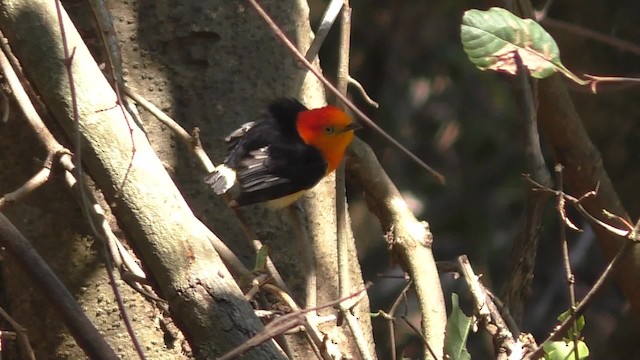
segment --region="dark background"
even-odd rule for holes
[[[478,70],[468,60],[460,43],[460,23],[464,11],[474,8],[483,9],[500,5],[489,2],[415,1],[352,1],[351,73],[380,105],[379,110],[367,105],[355,89],[350,88],[350,97],[388,132],[447,177],[447,186],[441,187],[429,175],[376,135],[364,129],[358,134],[375,149],[383,165],[421,219],[428,221],[433,231],[436,261],[451,260],[466,253],[486,286],[499,295],[504,284],[511,247],[519,227],[527,186],[522,177],[526,170],[523,155],[523,119],[516,109],[516,100],[507,76]],[[581,31],[586,29],[637,44],[640,39],[640,3],[631,0],[614,2],[602,1],[557,1],[550,4],[548,18],[580,27],[576,33],[552,25],[544,26],[558,42],[563,63],[576,74],[637,77],[640,69],[638,49],[620,49],[586,37]],[[598,95],[567,81],[574,102],[594,142],[602,153],[605,167],[632,219],[637,219],[639,214],[638,189],[640,172],[633,166],[640,158],[639,87],[621,85],[600,87]],[[533,293],[527,305],[521,331],[532,333],[539,342],[547,336],[560,313],[568,309],[568,293],[562,265],[557,214],[551,201],[546,208],[536,264]],[[639,359],[637,317],[630,312],[621,291],[610,281],[586,313],[585,340],[594,359]],[[373,310],[389,310],[405,280],[386,277],[403,275],[399,268],[389,266],[383,275],[379,264],[389,263],[384,242],[353,185],[350,205],[365,276],[376,284],[371,292]],[[571,257],[578,300],[587,292],[606,265],[593,234],[584,220],[570,211],[572,218],[584,233],[568,232]],[[338,30],[333,29],[321,55],[324,72],[330,77],[335,73]],[[488,337],[472,333],[470,349],[473,358],[491,358],[492,345]],[[459,293],[463,303],[467,300],[465,286],[449,274],[442,277],[448,304],[452,291]],[[326,5],[326,1],[312,1],[312,23],[317,24]],[[373,319],[378,331],[377,345],[385,347],[385,321]],[[418,341],[408,330],[399,325],[400,345]],[[549,166],[555,164],[552,155],[545,150]],[[543,3],[533,4],[541,10]]]

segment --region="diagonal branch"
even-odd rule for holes
[[[410,210],[397,189],[377,160],[373,151],[367,144],[356,138],[348,150],[347,173],[354,184],[361,186],[370,210],[378,217],[385,232],[392,234],[389,245],[393,253],[398,255],[401,259],[403,267],[408,271],[414,284],[422,316],[422,331],[438,358],[442,359],[446,319],[446,314],[441,286],[432,251],[432,235],[426,222],[418,221]]]
[[[0,213],[0,240],[22,265],[38,289],[47,295],[53,306],[58,309],[64,322],[80,346],[91,359],[119,359],[113,350],[87,317],[82,308],[75,300],[62,283],[30,244],[5,216]]]

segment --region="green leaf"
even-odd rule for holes
[[[584,316],[579,316],[575,321],[575,325],[570,328],[567,334],[566,340],[573,340],[575,336],[581,332],[585,325],[585,320]],[[568,310],[558,316],[557,319],[561,322],[570,317],[571,312],[572,311]]]
[[[445,345],[444,346],[445,352],[451,360],[470,360],[471,357],[466,348],[466,343],[472,323],[471,318],[466,316],[459,306],[458,297],[457,293],[452,293],[452,309],[446,325]]]
[[[501,8],[494,7],[487,11],[475,10],[467,10],[463,16],[461,28],[461,36],[463,47],[471,62],[475,64],[480,70],[491,70],[508,73],[513,75],[517,73],[516,53],[521,57],[523,65],[529,70],[533,78],[545,78],[556,72],[560,72],[577,83],[584,85],[590,83],[579,78],[562,65],[558,46],[550,35],[536,22],[530,19],[524,20]]]
[[[570,360],[575,359],[574,349],[574,345],[573,341],[568,342],[560,341],[545,343],[543,346],[545,353],[544,360]],[[578,355],[578,359],[587,359],[589,355],[589,351],[587,345],[582,341],[578,341],[577,351]]]
[[[253,271],[252,269],[252,273],[254,273],[262,271],[266,269],[266,265],[269,249],[268,245],[263,245],[258,251],[256,255],[256,261]]]
[[[256,255],[256,259],[255,264],[253,268],[250,273],[241,275],[238,281],[241,287],[248,286],[254,277],[252,276],[264,271],[265,271],[269,248],[267,245],[263,245],[258,251]]]

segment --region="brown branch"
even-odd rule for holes
[[[355,79],[351,77],[349,77],[349,84],[355,87],[361,95],[366,102],[370,105],[375,108],[379,108],[379,104],[370,97],[360,82]]]
[[[397,356],[396,353],[395,334],[395,330],[394,326],[395,322],[395,314],[402,298],[406,301],[407,296],[406,294],[413,282],[409,280],[398,295],[395,300],[388,312],[389,316],[384,318],[387,319],[390,336],[390,343],[391,359],[396,360]]]
[[[49,154],[45,163],[41,169],[22,185],[17,189],[0,197],[0,209],[7,205],[18,201],[30,194],[48,181],[51,171],[51,158],[53,154]]]
[[[625,52],[629,52],[640,57],[640,46],[639,46],[632,42],[621,39],[592,30],[582,26],[565,22],[560,20],[556,20],[545,16],[537,19],[541,24],[548,28],[564,32],[572,33],[584,38],[590,39],[610,46],[618,50]]]
[[[497,308],[479,280],[479,276],[476,276],[472,268],[466,255],[458,257],[458,261],[462,275],[469,287],[470,293],[474,301],[476,314],[479,318],[481,323],[493,338],[495,346],[495,351],[499,359],[520,359],[525,355],[525,350],[520,342],[513,335]]]
[[[549,194],[528,190],[519,230],[515,237],[508,263],[507,273],[509,274],[503,292],[506,305],[517,323],[521,323],[523,310],[526,302],[531,293],[537,248],[544,207],[549,198]],[[537,80],[529,78],[528,70],[523,66],[521,57],[516,56],[516,62],[518,69],[518,75],[512,82],[512,87],[516,95],[516,102],[522,116],[522,121],[524,132],[524,155],[526,163],[526,171],[539,182],[551,186],[551,177],[541,149],[537,119]]]
[[[413,214],[402,197],[398,190],[383,169],[369,146],[356,138],[349,148],[346,165],[351,183],[356,184],[362,188],[369,208],[380,220],[384,232],[391,234],[389,243],[392,253],[400,258],[403,266],[409,273],[414,283],[422,317],[422,332],[438,357],[442,359],[446,318],[446,314],[441,286],[431,247],[433,239],[427,223],[418,221]]]
[[[319,316],[313,311],[306,314],[306,320],[302,326],[305,330],[310,343],[313,345],[312,348],[318,357],[327,360],[333,359],[335,354],[332,355],[327,347],[323,345],[323,336],[317,326]],[[290,296],[290,294],[277,287],[267,283],[262,286],[262,289],[276,296],[293,311],[300,311],[301,309]]]
[[[336,171],[336,215],[338,270],[339,274],[339,297],[346,297],[352,290],[350,279],[349,252],[350,245],[353,246],[353,239],[350,235],[345,182],[345,167],[343,161]],[[348,0],[343,0],[340,29],[338,72],[338,89],[346,98],[348,89],[351,33],[351,8]],[[340,309],[354,338],[356,345],[361,356],[365,360],[373,359],[362,329],[353,312],[351,307],[347,308],[341,303]]]
[[[227,360],[235,358],[241,355],[247,351],[268,340],[293,328],[304,325],[306,321],[305,313],[315,312],[321,309],[333,307],[354,299],[361,300],[366,291],[371,284],[367,284],[365,288],[347,296],[327,303],[319,306],[296,310],[290,313],[277,318],[265,326],[263,330],[237,348],[220,357],[218,360]]]
[[[242,293],[215,251],[207,242],[207,233],[196,218],[141,131],[134,127],[133,135],[119,110],[112,108],[118,99],[67,16],[63,15],[68,47],[76,50],[71,64],[76,85],[80,126],[76,127],[70,102],[69,80],[60,58],[64,58],[55,6],[52,2],[7,0],[0,3],[0,26],[12,44],[25,72],[40,91],[40,95],[70,138],[80,134],[84,162],[96,183],[117,210],[118,219],[138,250],[147,268],[154,275],[161,293],[168,301],[172,312],[194,351],[195,356],[215,356],[240,343],[251,333],[259,331],[263,326],[242,297]],[[281,354],[273,345],[265,344],[252,352],[256,358],[282,358]],[[218,319],[230,313],[234,314],[234,326],[230,328]],[[131,135],[135,138],[136,149],[135,160],[131,162]],[[31,14],[28,19],[23,18],[23,14]],[[34,41],[19,41],[27,37]],[[211,337],[212,332],[219,336]]]
[[[15,331],[13,335],[14,340],[17,337],[23,352],[24,352],[23,357],[30,360],[36,360],[35,355],[29,341],[27,334],[27,329],[23,327],[8,314],[5,310],[0,307],[0,315],[12,326]],[[5,334],[7,334],[7,331],[2,331],[2,339],[6,339]]]
[[[575,291],[574,287],[575,279],[571,270],[571,264],[569,256],[569,251],[566,233],[566,228],[570,223],[566,217],[564,206],[564,196],[557,196],[558,216],[561,224],[560,227],[560,237],[565,274],[565,278],[567,283],[569,299],[569,310],[571,315],[573,314],[576,303]],[[574,321],[572,329],[574,333],[572,337],[573,340],[575,360],[579,360],[579,356],[577,350],[578,346],[579,332],[576,321]],[[562,170],[562,165],[558,163],[555,167],[558,189],[561,193],[563,191]]]
[[[589,213],[600,214],[603,208],[628,220],[627,213],[604,168],[601,155],[590,139],[579,116],[562,78],[556,74],[539,82],[539,97],[538,122],[541,132],[546,138],[556,157],[556,161],[564,166],[564,182],[572,194],[584,194],[599,186],[598,194],[584,202],[584,207]],[[634,274],[640,273],[640,247],[630,246],[622,239],[608,230],[595,225],[594,230],[605,258],[610,261],[618,257],[621,247],[627,248],[630,254],[620,261],[621,271],[617,272],[617,280],[635,313],[640,313],[640,278]],[[524,14],[515,12],[520,16],[532,17],[530,13]],[[529,0],[519,0],[531,7]],[[605,215],[600,215],[600,220]]]
[[[599,292],[608,278],[622,265],[622,260],[628,255],[635,244],[629,240],[619,251],[609,263],[594,285],[576,307],[572,314],[558,325],[554,327],[554,331],[550,334],[548,338],[543,341],[539,347],[525,357],[524,360],[529,360],[538,359],[544,356],[544,352],[543,348],[544,344],[553,341],[559,341],[574,324],[577,317],[581,316],[585,311],[587,306]]]
[[[39,290],[43,293],[57,311],[78,344],[91,359],[118,359],[117,355],[87,317],[82,308],[75,300],[62,283],[27,240],[4,215],[0,213],[0,242],[12,253]]]
[[[602,229],[617,237],[625,236],[628,240],[609,263],[594,285],[580,302],[577,306],[573,305],[571,315],[553,330],[555,331],[543,342],[555,341],[561,339],[569,328],[575,325],[575,319],[583,313],[587,306],[596,295],[608,279],[621,264],[621,262],[630,251],[638,243],[634,233],[640,224],[640,220],[634,228],[626,220],[625,222],[628,227],[626,230],[620,230],[599,220],[589,213],[582,204],[586,200],[595,196],[597,191],[591,191],[579,198],[576,198],[558,190],[550,189],[530,179],[528,180],[540,190],[549,192],[554,194],[558,197],[571,202],[578,211],[586,218],[600,226],[593,228]],[[524,359],[536,359],[541,357],[543,353],[542,345],[529,355]],[[609,215],[612,219],[618,217]],[[560,208],[558,211],[563,212]]]

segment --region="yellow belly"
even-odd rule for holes
[[[286,207],[290,205],[300,198],[306,191],[307,190],[303,190],[277,199],[271,200],[267,202],[266,203],[267,206],[273,208],[282,208]]]

